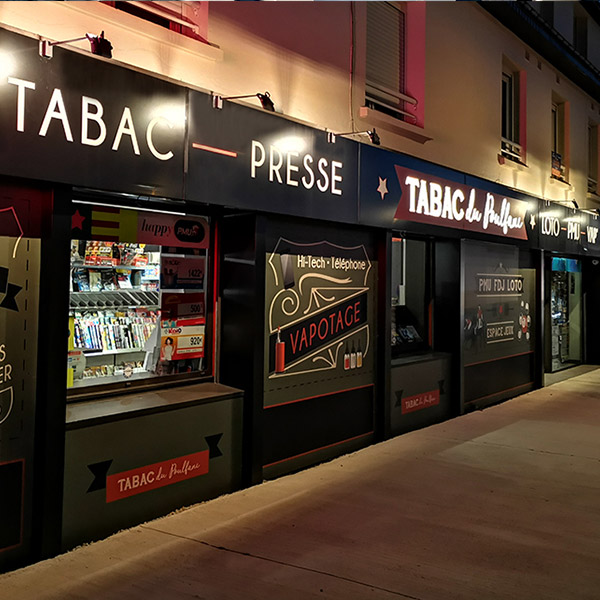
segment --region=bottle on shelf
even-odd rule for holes
[[[345,351],[344,356],[344,370],[349,370],[350,368],[350,355],[348,349],[348,344],[346,343]]]
[[[351,369],[355,369],[357,365],[356,357],[357,359],[355,347],[353,341],[350,356],[350,367]]]

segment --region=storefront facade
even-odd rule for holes
[[[0,83],[0,197],[4,248],[0,282],[3,336],[0,348],[4,387],[0,391],[0,480],[5,494],[0,542],[0,569],[42,558],[184,506],[314,464],[385,438],[523,393],[543,383],[548,272],[562,255],[581,261],[581,280],[569,279],[570,360],[585,361],[590,341],[574,354],[576,331],[586,332],[585,310],[572,308],[594,289],[592,273],[600,253],[594,216],[566,208],[557,217],[543,202],[456,171],[340,138],[331,144],[325,131],[227,101],[218,110],[208,94],[57,47],[52,59],[39,57],[37,40],[0,30],[0,47],[20,58]]]

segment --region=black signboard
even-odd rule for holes
[[[56,47],[52,59],[41,57],[38,51],[38,41],[0,29],[0,51],[7,64],[0,79],[0,170],[5,174],[137,194],[182,197],[185,111],[186,89],[115,65],[109,61]]]
[[[357,200],[358,144],[338,137],[334,143],[329,143],[326,132],[295,123],[264,112],[225,101],[222,109],[213,109],[210,96],[196,92],[190,92],[190,130],[189,165],[186,180],[186,198],[193,200],[237,207],[346,222],[357,222]]]
[[[267,350],[265,376],[265,406],[273,406],[309,396],[320,396],[373,384],[375,304],[373,300],[375,268],[365,245],[344,246],[330,241],[310,242],[286,239],[281,237],[272,251],[266,255],[266,323],[265,342]]]

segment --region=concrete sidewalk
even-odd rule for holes
[[[354,599],[483,600],[504,599],[583,600],[600,598],[600,369],[517,398],[503,404],[390,440],[315,468],[187,509],[58,557],[0,577],[0,600],[93,599],[109,600],[234,599],[255,600]]]

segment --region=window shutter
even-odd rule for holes
[[[367,2],[367,41],[366,64],[366,92],[367,100],[372,100],[375,104],[379,101],[403,109],[403,102],[397,93],[404,93],[405,84],[404,77],[405,16],[403,12],[389,2]]]

